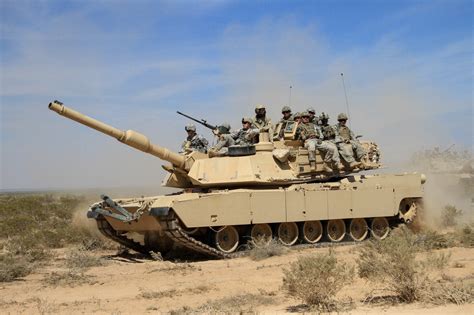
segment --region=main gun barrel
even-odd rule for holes
[[[60,101],[53,101],[48,106],[50,110],[54,111],[63,116],[117,139],[119,141],[138,150],[148,153],[164,160],[168,161],[177,167],[189,171],[189,165],[187,165],[185,156],[178,154],[167,149],[151,143],[145,135],[132,130],[123,131],[92,118],[65,106]]]

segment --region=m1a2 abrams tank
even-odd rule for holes
[[[322,158],[318,156],[315,170],[310,167],[307,152],[300,141],[293,140],[288,134],[280,140],[269,142],[268,134],[260,133],[260,143],[250,147],[229,147],[229,156],[209,158],[207,154],[197,152],[181,155],[151,143],[147,137],[133,130],[121,131],[64,106],[61,102],[55,101],[49,104],[49,108],[57,113],[115,138],[125,144],[169,162],[164,168],[169,173],[164,180],[164,186],[182,188],[180,192],[168,195],[139,198],[124,198],[112,199],[103,195],[101,201],[94,204],[89,208],[88,217],[96,220],[99,230],[107,237],[136,251],[147,253],[152,250],[164,253],[174,248],[184,247],[195,252],[217,257],[233,257],[240,244],[257,237],[277,237],[281,243],[289,246],[301,242],[314,244],[326,239],[332,242],[339,242],[346,238],[361,242],[369,235],[381,239],[387,236],[391,227],[412,220],[420,204],[423,193],[424,176],[419,174],[381,175],[353,175],[351,170],[325,174],[322,170]],[[374,143],[364,142],[369,152],[367,164],[373,169],[380,167],[378,159],[379,154]],[[132,232],[143,234],[144,243],[137,242],[127,236]]]

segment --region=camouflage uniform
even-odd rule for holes
[[[263,105],[257,105],[255,109],[256,115],[254,119],[253,120],[253,127],[259,129],[259,132],[268,132],[270,136],[270,139],[272,139],[273,131],[274,129],[272,124],[271,119],[267,118],[265,113],[265,106]],[[262,111],[263,109],[263,114],[259,116],[258,112]]]
[[[210,157],[215,156],[223,156],[228,154],[228,147],[235,144],[235,142],[231,135],[229,134],[230,126],[231,125],[226,124],[222,124],[222,125],[218,127],[218,134],[219,139],[216,145],[210,149],[209,155]]]
[[[190,151],[198,151],[203,153],[207,153],[208,146],[208,142],[203,136],[196,134],[192,135],[194,136],[188,136],[186,140],[187,141],[184,141],[181,147],[183,152]]]
[[[250,127],[246,129],[243,127],[240,129],[231,133],[232,138],[235,140],[235,144],[244,146],[245,145],[251,145],[255,143],[259,134],[259,130],[257,128],[253,128],[251,124]],[[242,123],[246,123],[252,124],[252,120],[248,118],[242,118]]]
[[[346,162],[351,164],[355,162],[355,160],[360,161],[367,153],[360,143],[355,137],[354,133],[350,129],[349,127],[341,125],[341,123],[334,125],[336,133],[335,137],[338,144],[340,154]],[[351,150],[349,150],[342,144],[347,143],[351,144]],[[338,115],[342,117],[348,117],[346,116]],[[354,160],[354,155],[356,156]]]
[[[321,152],[324,156],[324,162],[328,164],[332,163],[339,164],[340,162],[338,151],[336,146],[332,143],[328,141],[322,141],[322,137],[320,129],[312,123],[299,123],[297,132],[299,140],[305,140],[304,145],[310,152],[315,152],[316,149]],[[314,157],[310,156],[310,161]]]

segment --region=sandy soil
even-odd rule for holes
[[[52,273],[66,270],[64,256],[64,251],[58,253],[59,258],[50,265],[21,280],[10,283],[5,283],[0,286],[0,306],[2,314],[19,313],[105,313],[109,314],[166,313],[186,307],[191,310],[207,304],[216,303],[226,303],[221,299],[243,296],[242,304],[248,303],[248,308],[261,313],[290,313],[306,311],[300,301],[286,296],[281,289],[283,270],[290,263],[302,255],[327,252],[328,249],[307,248],[292,250],[283,256],[273,257],[258,261],[245,257],[229,260],[215,260],[175,263],[167,261],[154,261],[142,258],[125,258],[114,256],[114,252],[94,252],[105,260],[105,265],[91,268],[85,272],[87,283],[80,284],[72,281],[70,285],[64,284],[55,287],[46,281]],[[371,289],[366,282],[356,277],[354,282],[338,294],[341,299],[351,298],[354,304],[350,314],[474,314],[474,305],[456,305],[434,306],[417,304],[392,306],[388,305],[370,305],[360,302]],[[450,263],[445,273],[449,276],[456,278],[472,277],[474,273],[474,249],[452,248],[446,251],[451,253]],[[356,258],[355,245],[335,248],[339,259],[353,264]],[[452,264],[459,262],[457,269]]]

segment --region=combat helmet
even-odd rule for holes
[[[188,131],[192,131],[196,132],[196,126],[193,124],[189,124],[185,126],[185,130]]]
[[[219,125],[217,128],[220,134],[226,134],[230,133],[231,125],[227,123],[222,123],[224,124]]]
[[[340,113],[337,118],[338,121],[344,120],[348,120],[348,118],[346,114],[344,113]]]
[[[296,112],[294,115],[294,118],[301,118],[302,116],[300,112]]]
[[[262,112],[264,112],[261,114],[266,113],[266,109],[265,105],[261,104],[257,104],[255,107],[255,113],[258,114]]]
[[[311,113],[315,114],[316,112],[314,108],[310,107],[309,108],[308,107],[306,111],[308,114]]]
[[[281,111],[282,113],[287,112],[291,112],[291,108],[288,106],[283,106]]]
[[[300,113],[300,117],[309,117],[310,116],[308,111],[305,111]]]
[[[329,116],[327,113],[322,112],[320,116],[319,117],[320,120],[329,120],[330,117]]]
[[[248,123],[252,124],[253,122],[252,118],[247,117],[243,117],[242,119],[242,123]]]

